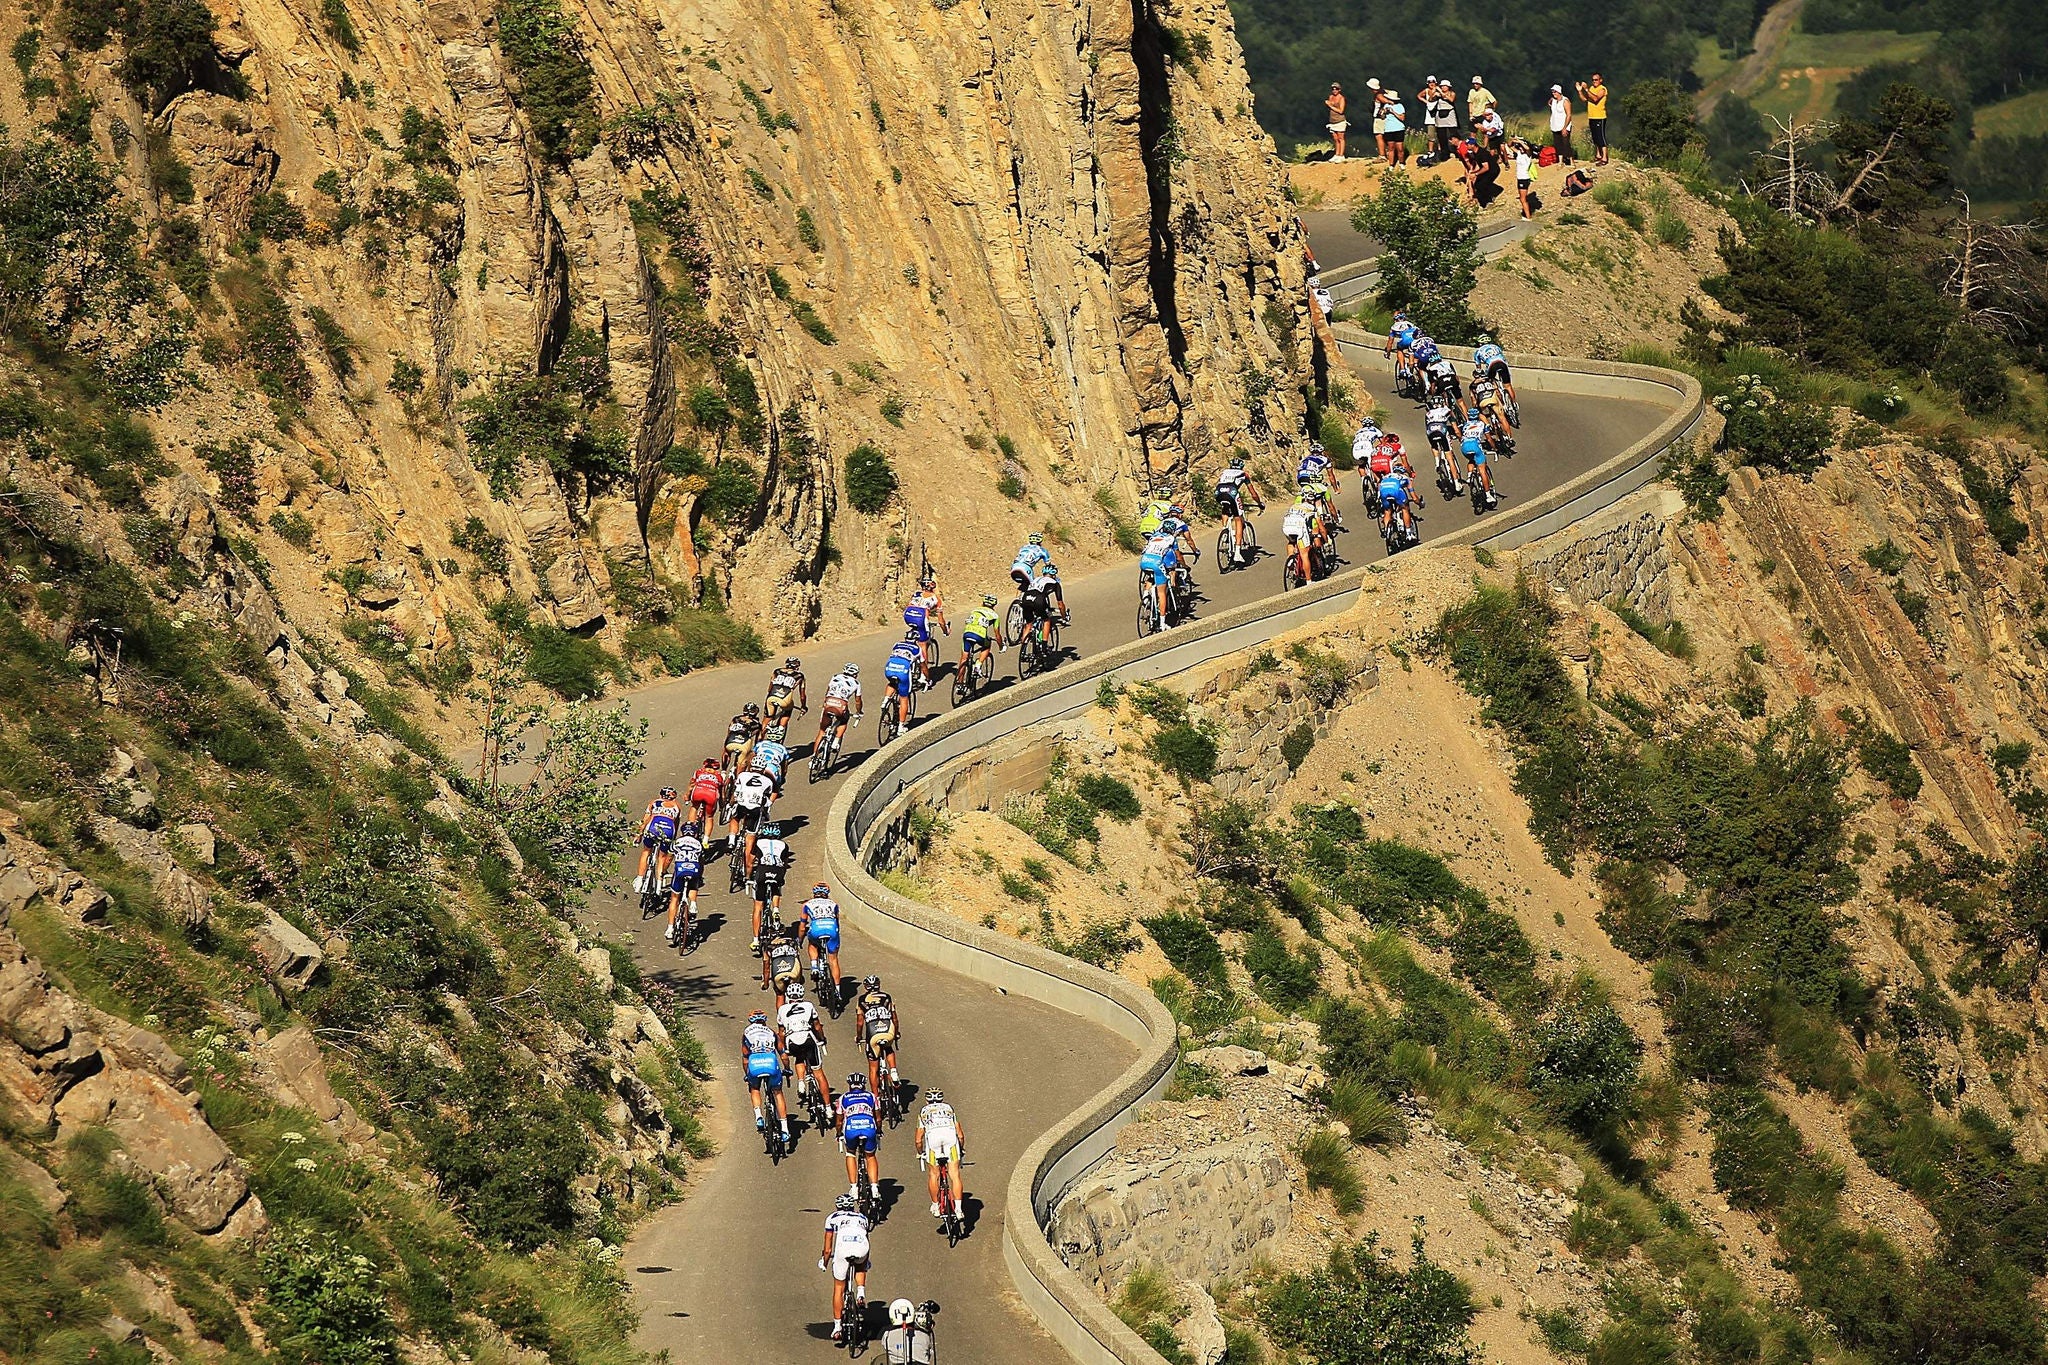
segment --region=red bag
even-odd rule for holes
[[[1549,167],[1557,164],[1559,157],[1557,149],[1553,146],[1544,146],[1538,151],[1537,164],[1543,167]]]

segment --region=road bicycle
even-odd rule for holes
[[[1021,591],[1006,610],[1003,627],[1004,633],[1003,639],[1006,646],[1015,647],[1021,644],[1026,623],[1026,614],[1023,602],[1023,595]]]
[[[1476,516],[1497,507],[1498,500],[1497,494],[1486,486],[1476,474],[1468,481],[1473,511]]]
[[[951,692],[952,707],[958,708],[974,698],[993,680],[993,649],[975,651],[964,669],[956,665]]]
[[[827,1049],[821,1041],[818,1051],[820,1060],[816,1066],[806,1066],[803,1076],[799,1084],[799,1101],[808,1114],[812,1128],[817,1132],[827,1132],[832,1126],[831,1110],[826,1106],[818,1080],[819,1068],[823,1066]]]
[[[964,1219],[958,1207],[956,1193],[954,1189],[953,1164],[950,1157],[937,1157],[940,1218],[940,1227],[948,1239],[949,1247],[955,1246],[964,1234]],[[920,1154],[920,1165],[924,1166],[928,1159]]]
[[[907,731],[909,724],[907,708],[910,704],[907,700],[897,695],[892,688],[889,696],[885,699],[878,727],[877,748]]]
[[[1062,655],[1059,642],[1060,620],[1049,617],[1027,631],[1019,644],[1018,677],[1022,680],[1050,670]]]
[[[1464,492],[1463,480],[1459,477],[1447,450],[1438,448],[1435,452],[1436,484],[1441,495],[1447,500],[1460,495]]]
[[[840,1324],[841,1342],[851,1358],[864,1353],[866,1343],[865,1330],[866,1306],[865,1289],[856,1285],[857,1273],[866,1270],[869,1257],[847,1258],[843,1286],[843,1305]]]
[[[1255,524],[1247,516],[1244,520],[1244,538],[1241,548],[1236,538],[1233,523],[1227,517],[1219,532],[1216,547],[1218,573],[1227,573],[1238,567],[1247,567],[1257,558],[1259,550]],[[1243,552],[1243,564],[1239,563],[1237,558],[1240,548]],[[1256,510],[1264,512],[1263,505]]]
[[[1379,527],[1387,554],[1391,557],[1419,543],[1420,533],[1416,526],[1412,525],[1397,514],[1380,520]],[[1421,517],[1412,513],[1414,522],[1419,522]]]
[[[1328,550],[1317,547],[1312,543],[1308,551],[1310,582],[1318,581],[1327,576],[1333,564],[1333,558]],[[1305,584],[1300,571],[1299,556],[1290,549],[1283,565],[1283,591],[1290,591]]]
[[[728,849],[729,873],[729,894],[739,894],[747,882],[746,861],[746,837],[743,833],[735,840],[729,840]]]
[[[832,979],[828,963],[820,956],[812,960],[807,969],[813,997],[835,1020],[840,1017],[844,1004],[837,986]]]
[[[1142,568],[1139,573],[1138,591],[1139,597],[1137,624],[1139,638],[1145,638],[1178,621],[1183,613],[1179,594],[1180,580],[1178,573],[1170,573],[1165,587],[1166,613],[1161,616],[1157,598],[1149,575]]]
[[[781,1124],[771,1104],[767,1106],[763,1132],[765,1149],[772,1165],[779,1165],[780,1161],[789,1154],[790,1146],[783,1133]]]
[[[670,881],[671,858],[668,841],[659,841],[650,853],[648,874],[639,894],[639,909],[643,920],[665,911]]]

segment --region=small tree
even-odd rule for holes
[[[1809,402],[1778,397],[1756,375],[1741,375],[1732,392],[1713,401],[1727,420],[1717,448],[1734,452],[1752,465],[1808,478],[1826,463],[1833,427],[1826,412]]]
[[[898,488],[898,480],[887,454],[873,444],[863,443],[850,451],[845,460],[845,484],[848,500],[855,509],[866,515],[875,515],[885,507]]]
[[[1620,106],[1625,128],[1621,141],[1622,149],[1638,161],[1668,165],[1676,162],[1689,144],[1701,138],[1689,97],[1672,80],[1660,78],[1637,82],[1624,94]]]
[[[1378,193],[1355,208],[1351,222],[1355,230],[1378,239],[1385,247],[1377,262],[1380,275],[1377,297],[1383,308],[1405,310],[1421,329],[1441,342],[1468,343],[1484,330],[1484,323],[1470,308],[1469,298],[1476,285],[1480,257],[1476,248],[1477,222],[1472,212],[1442,181],[1412,181],[1405,172],[1396,169],[1384,176]]]

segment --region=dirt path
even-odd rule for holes
[[[1702,89],[1695,101],[1696,114],[1704,120],[1723,96],[1730,93],[1747,94],[1759,86],[1765,74],[1776,61],[1790,35],[1803,8],[1804,0],[1777,0],[1760,21],[1754,37],[1752,51],[1722,75]]]

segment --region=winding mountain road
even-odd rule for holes
[[[843,1186],[844,1168],[827,1135],[801,1133],[794,1156],[773,1168],[759,1149],[735,1060],[746,1014],[768,1001],[747,945],[749,901],[726,895],[723,863],[713,865],[701,901],[710,938],[687,958],[662,945],[658,919],[642,923],[634,903],[602,897],[591,912],[608,934],[633,941],[644,973],[677,989],[717,1067],[709,1126],[722,1155],[701,1168],[687,1200],[649,1220],[626,1251],[642,1322],[640,1345],[682,1362],[828,1360],[829,1284],[815,1266],[824,1215]],[[1044,1365],[1064,1354],[1015,1298],[997,1235],[1003,1191],[1016,1159],[1037,1135],[1116,1076],[1136,1055],[1126,1041],[1078,1018],[882,949],[866,936],[856,914],[846,926],[842,963],[850,973],[879,972],[903,1011],[902,1073],[916,1088],[942,1087],[961,1113],[968,1143],[971,1234],[954,1249],[933,1229],[908,1126],[884,1136],[881,1161],[886,1215],[876,1231],[870,1300],[934,1297],[942,1304],[940,1339],[953,1360]],[[1668,413],[1652,403],[1525,393],[1521,455],[1500,469],[1504,509],[1588,471],[1649,433]],[[633,694],[632,708],[654,724],[641,800],[663,781],[678,784],[721,739],[725,719],[765,690],[765,665],[707,670]],[[1133,572],[1122,565],[1070,583],[1073,625],[1063,642],[1078,656],[1126,643],[1135,636]],[[811,787],[802,771],[813,717],[799,719],[793,777],[776,815],[795,827],[793,893],[820,874],[818,826],[842,777]],[[1208,613],[1279,593],[1281,561],[1269,553],[1247,570],[1219,576],[1209,552],[1197,570]],[[857,660],[879,685],[880,662],[899,631],[882,630],[798,650],[816,687],[845,659]],[[939,565],[954,612],[987,586],[1004,586],[1006,566],[994,554],[984,566]],[[1339,497],[1355,528],[1339,544],[1353,563],[1383,552],[1361,509],[1357,478],[1346,476]],[[1418,414],[1376,375],[1364,379],[1413,450],[1425,451]],[[1425,536],[1461,527],[1473,518],[1467,502],[1444,506],[1430,491]],[[831,1030],[831,1069],[842,1081],[856,1057],[850,1017]],[[872,752],[873,719],[851,733],[842,773]],[[1261,543],[1278,542],[1278,499],[1270,490]],[[943,685],[919,699],[924,712],[947,706]],[[999,655],[999,682],[1014,677],[1015,654]]]

